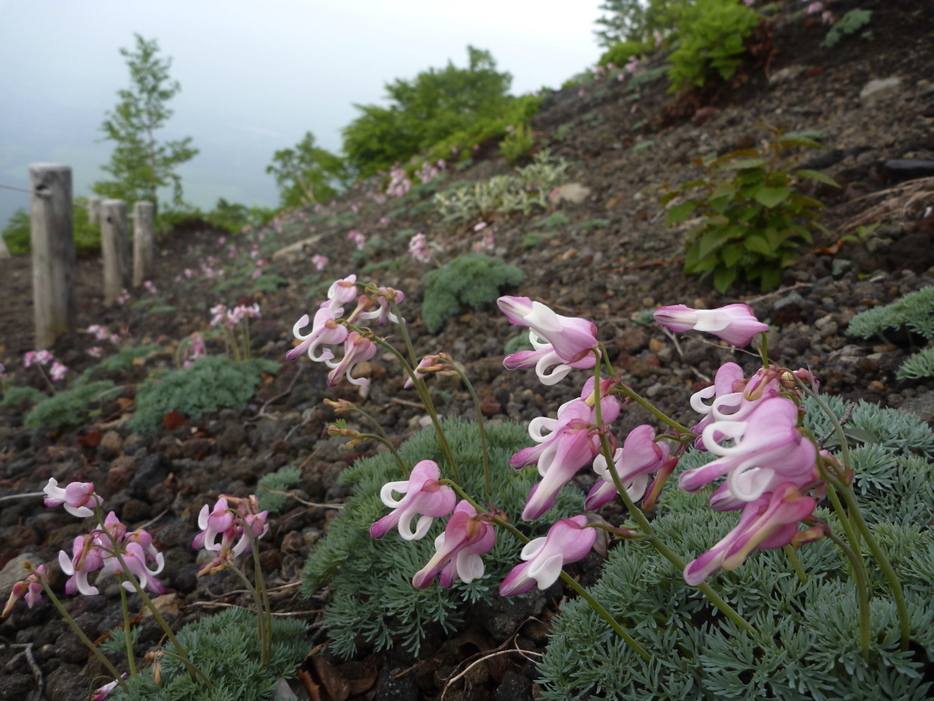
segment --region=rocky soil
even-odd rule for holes
[[[833,49],[819,48],[826,29],[817,19],[790,13],[800,4],[789,0],[784,14],[759,39],[758,62],[749,61],[731,82],[677,97],[666,93],[663,79],[633,88],[613,75],[549,94],[533,126],[540,144],[571,163],[567,179],[588,189],[580,201],[563,200],[528,216],[488,213],[482,218],[494,232],[493,254],[524,269],[527,281],[512,293],[540,300],[560,313],[592,318],[625,380],[683,422],[693,423],[688,397],[710,381],[721,363],[731,359],[754,371],[757,357],[690,336],[676,338],[648,322],[650,310],[666,304],[712,307],[743,300],[772,325],[770,355],[784,365],[811,367],[827,392],[914,411],[930,422],[934,416],[934,382],[896,382],[895,372],[919,341],[902,335],[866,341],[845,335],[848,322],[857,313],[934,283],[934,14],[909,0],[857,4],[874,12],[870,38],[850,37]],[[322,368],[301,359],[268,376],[245,409],[226,409],[146,437],[128,430],[136,387],[154,369],[173,366],[179,342],[193,332],[206,330],[214,303],[259,302],[263,316],[252,324],[252,355],[281,361],[293,344],[292,323],[319,304],[330,281],[351,274],[405,291],[403,307],[419,353],[446,351],[464,364],[482,399],[486,416],[524,421],[553,412],[570,397],[568,383],[544,388],[530,371],[503,370],[504,344],[519,334],[492,308],[466,311],[431,335],[419,315],[424,273],[481,243],[477,220],[447,225],[432,207],[430,187],[384,201],[376,180],[365,182],[326,206],[291,213],[264,230],[233,235],[204,229],[176,231],[157,240],[156,294],[140,290],[122,307],[103,307],[99,260],[78,261],[78,329],[101,323],[120,336],[119,347],[153,343],[162,349],[110,379],[126,387],[119,398],[103,402],[86,423],[51,432],[23,427],[30,405],[0,408],[0,595],[5,599],[25,560],[50,563],[56,588],[64,583],[55,560],[84,526],[60,509],[45,509],[38,493],[49,479],[93,481],[125,524],[148,527],[165,556],[166,614],[176,627],[228,605],[248,604],[233,576],[196,577],[200,556],[190,548],[199,510],[222,494],[248,495],[260,477],[289,464],[302,470],[297,498],[273,518],[260,556],[276,609],[309,621],[308,652],[328,639],[320,621],[328,590],[306,599],[298,593],[300,568],[349,492],[335,481],[343,468],[377,448],[367,443],[351,451],[325,431],[335,414],[321,400],[343,398],[362,403],[398,441],[421,429],[424,416],[390,356],[378,356],[361,369],[373,382],[364,394],[347,383],[328,389]],[[662,185],[686,183],[702,173],[693,158],[757,145],[767,134],[760,125],[793,131],[820,130],[828,151],[799,155],[842,184],[840,191],[822,185],[809,193],[829,205],[821,220],[831,232],[785,271],[781,288],[766,293],[738,285],[722,296],[705,281],[684,277],[681,269],[684,228],[663,228]],[[0,626],[0,699],[84,700],[98,668],[46,600],[30,610],[21,604]],[[398,699],[439,698],[445,680],[401,654],[364,655],[350,666],[308,661],[304,665],[334,697]],[[0,260],[0,359],[8,370],[7,384],[46,388],[41,375],[22,366],[23,353],[32,350],[29,260]],[[533,699],[534,664],[513,654],[450,686],[445,699]],[[426,654],[452,675],[517,631],[491,631],[479,618]],[[100,578],[101,596],[68,598],[67,606],[93,640],[121,623],[117,582]],[[444,174],[438,188],[509,172],[511,168],[493,147],[477,150],[469,168]],[[98,362],[87,351],[100,343],[78,330],[59,339],[52,351],[77,374]],[[458,384],[437,377],[442,413],[473,418],[473,404]],[[434,257],[428,266],[406,258],[407,241],[418,231],[426,234]],[[547,625],[525,624],[520,634],[532,649],[546,645]],[[624,412],[617,427],[621,436],[648,417],[636,407]],[[144,617],[139,654],[159,642],[160,631]],[[840,240],[869,223],[881,225],[859,244]],[[364,233],[369,243],[361,252],[346,238],[351,229]],[[560,602],[539,598],[537,612],[543,621]],[[319,275],[310,261],[313,254],[328,256],[328,267]],[[251,278],[255,269],[263,270],[264,291]],[[838,15],[856,3],[832,3]],[[224,352],[218,340],[208,342],[211,353]]]

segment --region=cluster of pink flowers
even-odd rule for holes
[[[321,304],[311,323],[311,330],[305,336],[300,332],[309,325],[310,320],[307,314],[302,316],[293,327],[293,334],[301,342],[287,354],[287,360],[293,361],[305,352],[313,362],[323,362],[331,369],[327,381],[330,386],[336,386],[344,376],[352,384],[360,386],[369,385],[369,379],[352,377],[352,369],[357,363],[370,360],[376,355],[377,345],[368,336],[347,327],[364,321],[375,320],[378,325],[384,325],[389,322],[399,323],[399,318],[391,311],[391,303],[398,304],[405,298],[401,291],[383,287],[357,295],[356,275],[352,275],[334,282],[328,290],[327,300]],[[336,362],[334,352],[327,346],[335,346],[343,343],[344,356]],[[347,318],[343,320],[345,306],[356,301],[356,306]],[[320,346],[320,354],[316,354]]]
[[[207,354],[206,344],[203,334],[196,332],[189,336],[189,342],[185,358],[182,362],[183,367],[189,367],[197,359]]]
[[[695,491],[722,477],[727,478],[710,496],[711,507],[717,511],[741,510],[739,522],[725,538],[684,567],[684,579],[696,586],[715,571],[736,569],[752,551],[806,543],[821,537],[825,528],[810,519],[823,491],[815,443],[799,429],[798,380],[815,383],[807,371],[790,372],[769,365],[747,381],[738,365],[729,362],[720,369],[714,385],[695,394],[690,403],[704,418],[672,447],[649,425],[637,426],[618,448],[610,426],[620,414],[618,378],[587,379],[577,397],[559,407],[556,418],[533,418],[527,431],[536,445],[519,451],[510,460],[515,469],[536,465],[541,478],[528,495],[521,519],[537,521],[554,506],[558,493],[590,464],[598,478],[585,501],[586,509],[598,509],[616,497],[621,486],[630,500],[651,509],[676,466],[685,445],[683,438],[693,438],[696,448],[714,453],[719,459],[681,474],[677,484],[686,491]],[[428,586],[437,576],[445,588],[458,579],[468,582],[483,574],[482,557],[495,545],[495,511],[480,514],[468,500],[455,504],[456,496],[433,461],[423,461],[414,468],[409,480],[385,484],[380,498],[393,511],[373,524],[370,535],[379,539],[395,527],[407,541],[425,536],[434,518],[451,515],[443,533],[436,541],[436,554],[412,579],[416,588]],[[528,327],[534,350],[512,354],[503,361],[506,368],[533,367],[544,384],[556,384],[574,368],[593,368],[601,354],[596,327],[591,321],[560,316],[544,305],[521,297],[501,297],[497,304],[512,324]],[[524,562],[513,569],[499,587],[502,595],[521,594],[536,585],[545,589],[560,576],[562,566],[586,557],[596,538],[585,514],[557,521],[545,537],[532,541],[521,551]],[[660,308],[655,319],[673,331],[707,331],[736,346],[744,346],[769,327],[756,319],[748,305],[738,304],[714,310],[696,310],[680,305]],[[428,355],[419,366],[420,374],[437,370],[438,358]],[[601,441],[607,441],[613,456],[609,466]],[[809,523],[812,527],[799,531],[800,522]],[[420,517],[413,531],[412,520]]]
[[[154,295],[158,293],[158,290],[155,284],[150,280],[145,280],[143,285],[147,292]]]
[[[438,176],[446,167],[446,162],[443,160],[438,160],[435,165],[427,161],[423,163],[417,174],[421,182],[428,182]]]
[[[428,263],[431,258],[431,254],[427,246],[427,239],[423,233],[416,233],[409,242],[408,251],[410,257],[417,262],[422,263]]]
[[[219,304],[211,308],[210,312],[212,316],[210,323],[211,327],[223,325],[230,326],[235,326],[243,320],[247,318],[256,318],[261,317],[260,307],[257,302],[252,305],[239,305],[229,310],[225,305]]]
[[[53,382],[61,381],[67,375],[69,368],[55,359],[51,351],[45,350],[38,351],[31,351],[24,354],[24,367],[28,368],[35,365],[40,367],[52,363],[48,375]]]
[[[412,183],[407,176],[404,169],[395,164],[390,170],[390,180],[385,193],[390,197],[401,197],[405,195],[411,187]]]
[[[486,228],[480,240],[476,241],[472,246],[472,251],[480,253],[488,253],[493,252],[495,244],[493,230],[490,228]]]
[[[257,499],[254,495],[244,499],[221,495],[212,510],[205,504],[199,514],[198,524],[201,531],[192,542],[192,547],[196,549],[205,549],[215,554],[212,560],[199,570],[199,576],[217,572],[229,566],[235,557],[251,551],[251,540],[261,538],[270,529],[267,522],[268,511],[259,512]]]
[[[130,300],[131,296],[128,290],[124,288],[121,293],[116,300],[116,303],[121,306]]]
[[[318,272],[321,272],[327,267],[329,260],[327,257],[319,254],[315,254],[311,260],[312,264]]]
[[[115,344],[119,343],[119,337],[117,334],[113,334],[105,327],[96,324],[90,326],[84,330],[84,333],[92,334],[97,341],[108,341],[111,343]]]
[[[366,239],[365,235],[360,232],[355,230],[351,230],[346,237],[349,241],[353,242],[357,250],[363,250],[366,243]]]

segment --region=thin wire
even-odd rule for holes
[[[28,193],[33,195],[33,190],[16,186],[6,185],[4,184],[0,184],[0,188],[19,191]]]

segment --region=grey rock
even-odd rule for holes
[[[65,664],[56,667],[46,679],[46,696],[51,701],[84,701],[87,696],[88,685],[83,680],[80,667],[74,664]]]
[[[503,675],[500,684],[496,689],[494,693],[494,697],[495,701],[532,701],[533,697],[531,680],[523,675],[511,670],[507,670]]]
[[[896,76],[882,79],[874,79],[867,82],[860,92],[859,96],[863,105],[870,105],[887,96],[896,94],[902,90],[902,79]]]
[[[404,671],[404,668],[398,668],[387,666],[382,671],[377,682],[375,700],[380,701],[417,701],[420,697],[418,687],[414,675],[408,674],[392,678]]]
[[[172,460],[164,453],[156,452],[137,461],[136,469],[128,487],[130,494],[133,498],[146,500],[150,489],[154,486],[161,483],[165,480],[172,468]]]
[[[934,423],[934,391],[929,390],[916,397],[905,400],[899,408],[914,414],[929,424]]]
[[[35,687],[35,681],[32,674],[14,673],[0,675],[0,700],[7,701],[21,701],[28,698],[28,692]]]
[[[778,310],[790,305],[801,305],[805,303],[804,299],[798,292],[794,291],[784,297],[774,302],[772,306],[773,310]]]

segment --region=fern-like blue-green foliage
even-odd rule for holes
[[[591,591],[653,656],[648,663],[631,651],[580,598],[564,606],[540,669],[546,701],[567,701],[589,698],[685,701],[780,699],[786,701],[930,699],[931,679],[920,676],[924,661],[934,659],[934,545],[930,524],[934,497],[934,439],[926,425],[910,414],[859,403],[848,424],[857,497],[866,518],[901,579],[911,616],[915,652],[899,652],[897,615],[885,580],[866,550],[872,588],[869,661],[860,657],[856,595],[838,548],[826,538],[797,551],[809,579],[802,585],[782,550],[754,552],[736,571],[719,573],[707,581],[763,635],[755,641],[724,618],[647,543],[631,541],[612,549],[600,580]],[[697,556],[718,542],[736,523],[737,513],[716,513],[707,506],[707,492],[688,494],[671,487],[664,494],[654,526],[660,536],[687,560]],[[830,422],[813,401],[806,401],[806,424],[819,436],[829,431]],[[715,456],[690,450],[682,460],[682,468],[698,467]],[[825,504],[814,512],[840,534],[842,528]],[[844,401],[830,397],[828,403],[839,417],[845,412]]]
[[[506,532],[499,531],[497,545],[484,558],[486,573],[468,585],[458,581],[448,590],[435,585],[419,591],[412,586],[411,577],[426,564],[434,552],[434,540],[443,530],[445,519],[436,519],[427,535],[419,541],[405,541],[394,530],[378,541],[369,536],[370,525],[389,512],[378,495],[385,482],[402,480],[400,468],[392,457],[385,453],[355,463],[341,474],[341,483],[354,485],[354,495],[330,526],[328,534],[313,550],[304,568],[302,591],[309,596],[322,584],[327,583],[333,596],[324,620],[332,639],[329,649],[343,658],[353,655],[361,645],[385,650],[400,644],[416,654],[429,628],[439,626],[450,633],[462,623],[468,603],[498,598],[498,584],[518,561],[521,544]],[[515,422],[486,426],[490,450],[492,494],[485,496],[478,425],[454,418],[443,421],[444,431],[459,466],[463,488],[478,501],[496,505],[531,536],[557,519],[582,512],[582,495],[566,488],[559,496],[556,505],[539,521],[525,523],[518,519],[529,491],[539,477],[533,466],[517,471],[509,466],[511,455],[532,443],[525,428]],[[428,428],[405,442],[398,451],[409,468],[425,458],[435,460],[448,478],[452,472],[443,460],[434,429]]]
[[[6,389],[0,402],[0,407],[19,407],[24,401],[34,405],[39,403],[48,399],[48,396],[33,387],[25,386],[15,386]]]
[[[273,473],[267,474],[258,480],[256,491],[259,501],[259,510],[266,510],[277,514],[290,498],[287,494],[282,494],[301,482],[301,472],[296,466],[286,466]]]
[[[232,608],[186,625],[177,636],[192,661],[216,687],[212,692],[201,683],[192,679],[179,659],[168,654],[161,658],[162,676],[161,687],[154,683],[150,667],[134,679],[127,680],[129,691],[115,690],[112,697],[116,701],[268,701],[279,677],[292,678],[298,665],[309,652],[309,643],[303,638],[307,627],[304,622],[291,619],[273,618],[271,660],[268,667],[261,666],[256,614],[252,611]],[[173,646],[167,643],[167,649],[171,651]]]
[[[896,374],[898,380],[918,379],[934,377],[934,348],[928,348],[913,355],[904,362],[899,368]]]
[[[423,278],[425,289],[422,311],[422,316],[429,330],[433,332],[439,330],[447,319],[455,315],[465,306],[477,309],[496,300],[502,287],[519,285],[526,277],[522,270],[497,258],[477,253],[469,253],[452,261],[443,267],[429,272]]]
[[[875,335],[881,336],[886,331],[903,327],[928,339],[934,338],[934,286],[930,286],[904,296],[900,299],[888,305],[873,308],[860,313],[853,317],[845,331],[849,335],[867,339]]]
[[[105,380],[77,385],[72,389],[60,392],[36,405],[34,409],[26,416],[25,425],[33,429],[57,430],[67,425],[78,425],[96,412],[100,401],[107,398],[112,398],[120,393],[120,388],[115,388],[113,381]]]
[[[136,396],[137,411],[129,423],[130,428],[145,435],[155,432],[166,414],[174,410],[193,420],[199,420],[203,414],[223,407],[240,408],[251,398],[260,381],[262,372],[275,372],[279,367],[278,363],[263,359],[255,359],[238,363],[224,356],[208,356],[199,359],[188,367],[172,371],[159,377],[149,378],[138,390]]]

